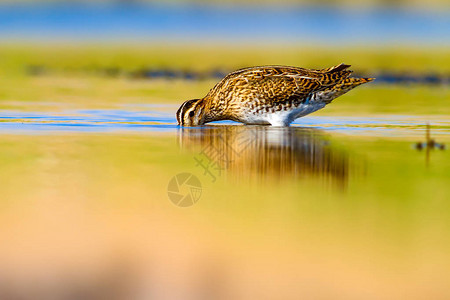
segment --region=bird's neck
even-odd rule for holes
[[[227,119],[225,112],[224,106],[220,103],[214,99],[207,97],[203,98],[203,99],[205,115],[205,122],[209,122],[223,120]]]

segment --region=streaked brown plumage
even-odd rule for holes
[[[349,78],[352,71],[348,70],[350,65],[341,64],[336,66],[320,70],[283,66],[268,66],[247,68],[238,70],[229,74],[212,88],[204,98],[185,101],[178,110],[176,115],[179,126],[193,126],[202,125],[209,122],[223,120],[231,120],[248,124],[270,124],[276,126],[287,126],[297,118],[306,115],[324,107],[337,97],[344,94],[358,85],[374,80],[371,78]]]

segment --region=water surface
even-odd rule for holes
[[[0,116],[0,133],[26,133],[43,134],[62,132],[152,132],[157,131],[175,133],[179,130],[174,113],[178,107],[177,105],[157,104],[140,105],[136,104],[118,105],[118,109],[87,109],[67,110],[49,102],[45,107],[51,111],[31,112],[23,111],[3,110]],[[319,116],[311,115],[297,119],[291,126],[298,127],[313,128],[353,135],[404,137],[414,137],[423,136],[425,125],[430,122],[433,126],[433,135],[448,135],[450,131],[450,120],[444,116],[398,115],[391,115],[347,116]],[[209,123],[205,127],[217,125],[232,125],[241,126],[241,124],[230,121]]]
[[[122,299],[231,299],[298,299],[309,294],[310,298],[341,299],[405,299],[448,298],[450,290],[448,285],[450,254],[450,190],[449,186],[450,162],[448,150],[430,149],[417,150],[414,143],[426,141],[425,124],[431,123],[431,139],[449,146],[450,120],[444,115],[403,115],[399,114],[330,116],[315,114],[297,120],[292,127],[248,126],[227,122],[200,127],[179,128],[175,120],[176,105],[150,104],[116,104],[103,109],[54,103],[5,103],[0,116],[0,262],[0,296],[19,296],[23,299],[73,299],[81,295],[92,295],[85,299],[113,299],[110,295],[123,295]],[[181,173],[196,177],[201,186],[179,184],[173,192],[171,184]],[[175,205],[169,197],[174,194],[199,197],[193,205]]]

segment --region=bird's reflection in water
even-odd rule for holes
[[[204,170],[204,175],[210,175],[213,180],[226,172],[228,178],[240,180],[253,179],[263,180],[267,179],[274,180],[316,177],[325,178],[345,186],[349,173],[349,160],[346,151],[339,147],[335,147],[328,139],[326,134],[322,131],[310,128],[255,126],[223,126],[219,125],[194,128],[181,128],[179,132],[180,147],[184,150],[193,151],[196,165]]]

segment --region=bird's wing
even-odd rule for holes
[[[221,92],[226,99],[229,93],[234,93],[232,98],[249,99],[256,99],[268,101],[274,104],[278,104],[293,101],[297,102],[304,101],[313,92],[322,90],[334,85],[350,74],[350,71],[327,73],[298,68],[282,67],[266,67],[268,68],[252,69],[236,74],[232,77],[220,88]]]
[[[249,79],[247,84],[242,85],[242,92],[252,93],[258,99],[269,101],[274,104],[279,104],[291,101],[299,102],[305,100],[310,93],[321,87],[320,83],[316,78],[305,76],[295,76],[291,74],[279,74],[281,75],[276,75],[264,77],[258,77]]]
[[[222,80],[209,92],[208,96],[214,97],[223,103],[235,100],[262,101],[277,104],[285,103],[291,101],[299,102],[305,100],[312,93],[330,88],[349,76],[352,72],[345,70],[347,65],[344,65],[322,70],[310,70],[301,68],[280,66],[274,66],[256,67],[238,70],[229,74]]]

